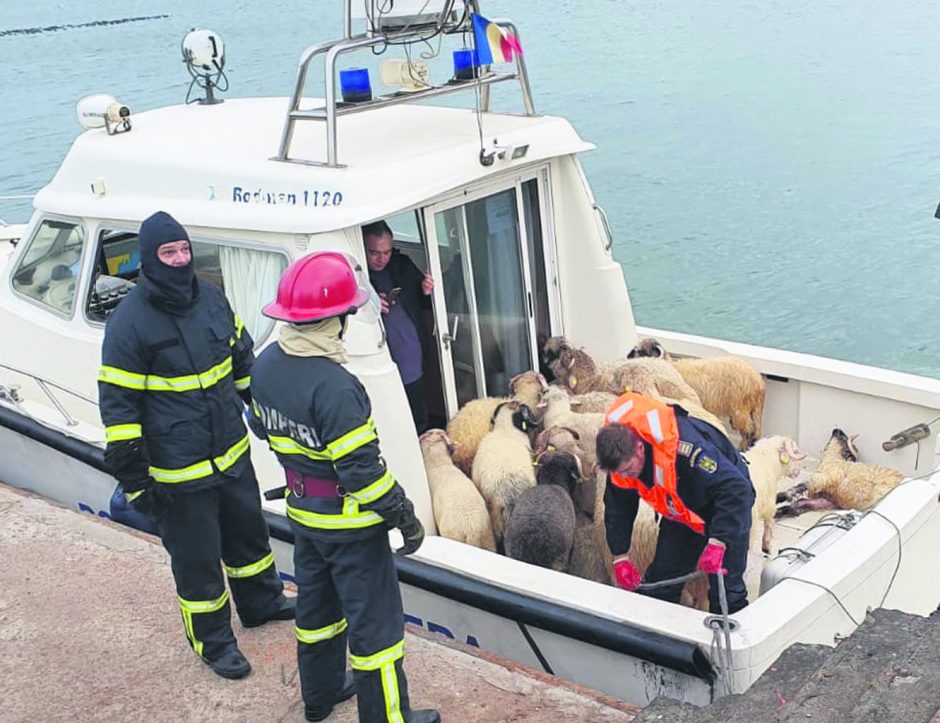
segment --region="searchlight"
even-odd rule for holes
[[[225,58],[224,53],[224,45],[220,36],[211,30],[193,28],[183,39],[181,47],[183,59],[192,78],[186,98],[186,103],[195,102],[205,105],[211,105],[223,102],[221,98],[216,98],[214,93],[216,89],[223,92],[228,90],[228,80],[224,73]],[[206,94],[204,98],[189,99],[194,87],[204,88]]]

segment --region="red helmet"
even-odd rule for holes
[[[348,313],[353,313],[369,300],[370,292],[358,285],[356,273],[345,255],[338,252],[323,251],[313,253],[290,264],[284,272],[279,283],[276,300],[265,306],[263,312],[267,317],[289,322],[312,322]]]

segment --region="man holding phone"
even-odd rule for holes
[[[423,356],[427,341],[421,310],[431,308],[430,296],[435,282],[429,273],[421,271],[408,257],[392,247],[394,235],[384,219],[363,226],[363,236],[371,284],[379,296],[386,329],[388,346],[393,359],[398,366],[418,433],[423,433],[428,427],[427,413],[423,383]]]

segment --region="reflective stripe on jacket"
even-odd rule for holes
[[[287,497],[287,516],[314,535],[336,541],[348,540],[374,533],[384,520],[380,512],[390,511],[400,504],[404,493],[380,456],[379,443],[368,397],[360,381],[339,364],[323,357],[302,357],[286,354],[278,344],[272,344],[259,355],[252,372],[252,430],[265,437],[283,467],[320,479],[335,480],[340,496],[332,499],[307,496],[298,498],[292,491]]]
[[[605,416],[605,424],[622,424],[630,428],[636,435],[649,444],[653,452],[652,479],[646,484],[637,478],[625,477],[616,473],[610,475],[611,483],[623,489],[634,489],[655,510],[667,518],[685,524],[699,534],[704,534],[705,524],[702,518],[685,505],[678,495],[676,465],[679,443],[679,431],[674,411],[663,402],[632,392],[626,392],[610,406]]]
[[[197,299],[191,307],[177,314],[155,306],[136,288],[108,318],[102,349],[102,364],[98,376],[100,412],[108,444],[143,437],[150,460],[150,476],[172,489],[206,487],[221,476],[239,474],[242,461],[247,459],[249,441],[241,414],[244,405],[237,392],[250,388],[253,341],[219,289],[199,281]]]

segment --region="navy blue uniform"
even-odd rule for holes
[[[109,317],[106,327],[98,379],[100,410],[107,442],[106,459],[121,461],[111,467],[123,490],[138,495],[154,485],[173,502],[162,507],[156,524],[170,557],[187,637],[194,650],[210,664],[237,646],[231,627],[231,611],[220,559],[224,564],[239,616],[247,623],[262,621],[282,600],[282,584],[276,571],[256,480],[249,456],[249,441],[242,417],[242,395],[248,395],[253,357],[252,340],[218,288],[195,279],[193,266],[169,267],[157,260],[156,251],[165,242],[188,239],[185,230],[169,215],[159,212],[143,223],[140,233],[141,269],[138,285]]]
[[[724,579],[731,613],[747,605],[747,592],[743,581],[751,522],[751,512],[755,496],[745,461],[724,434],[709,424],[691,417],[679,406],[671,405],[676,415],[680,441],[676,465],[678,495],[684,505],[701,517],[706,525],[704,535],[699,535],[686,525],[666,518],[661,519],[656,555],[644,578],[644,582],[655,582],[691,573],[709,538],[720,539],[726,546],[723,566],[729,571]],[[636,490],[623,489],[609,483],[609,477],[605,492],[605,524],[609,549],[614,556],[626,554],[629,550],[640,497]],[[679,602],[682,584],[650,591],[649,595],[672,602]],[[638,479],[651,486],[653,478],[652,449],[646,442],[646,463]],[[717,582],[711,578],[709,591],[710,607],[714,613],[719,611]]]
[[[277,345],[270,345],[257,359],[253,373],[252,429],[265,437],[292,479],[303,478],[304,489],[293,485],[287,497],[287,511],[295,533],[294,560],[298,594],[296,628],[302,694],[306,707],[328,709],[336,699],[343,682],[347,638],[356,684],[359,718],[364,723],[401,720],[409,709],[407,683],[402,666],[404,647],[403,608],[387,534],[388,527],[395,526],[406,496],[382,460],[368,396],[358,379],[339,364],[323,356],[290,356]]]

